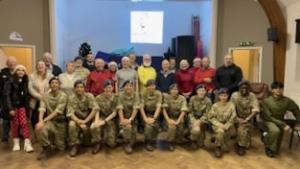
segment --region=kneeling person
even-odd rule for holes
[[[100,110],[96,113],[95,120],[91,127],[92,133],[92,141],[95,145],[94,149],[93,149],[92,153],[95,154],[101,149],[101,143],[103,139],[108,146],[113,147],[117,144],[116,143],[117,131],[115,118],[117,114],[116,110],[117,102],[117,97],[113,92],[113,82],[107,79],[104,83],[104,93],[101,94],[97,96],[95,100]]]
[[[50,91],[44,94],[43,98],[41,101],[39,109],[39,121],[36,126],[36,130],[39,138],[40,143],[43,149],[39,155],[37,160],[42,160],[47,158],[51,149],[51,144],[52,146],[51,139],[54,135],[54,144],[57,150],[65,150],[66,146],[65,144],[66,140],[66,129],[67,121],[66,117],[65,112],[67,101],[67,95],[60,90],[60,80],[56,77],[54,77],[49,80]]]
[[[88,93],[85,92],[84,80],[79,80],[74,83],[74,95],[72,95],[69,99],[67,109],[67,117],[70,119],[68,127],[69,133],[69,139],[71,147],[70,156],[73,157],[77,155],[80,143],[83,142],[86,144],[89,143],[90,139],[90,128],[91,124],[96,112],[98,111],[98,107],[92,94]]]
[[[206,91],[205,86],[201,85],[196,86],[196,91],[197,95],[191,97],[189,104],[189,113],[188,118],[189,116],[190,130],[191,135],[190,137],[192,141],[191,146],[194,149],[204,146],[205,134],[205,127],[204,125],[207,121],[207,115],[212,105],[211,101],[208,97],[204,96],[206,95]]]
[[[151,141],[155,140],[157,136],[159,128],[158,119],[158,118],[160,114],[162,102],[162,96],[160,91],[156,90],[155,80],[148,80],[146,84],[146,90],[142,93],[141,100],[141,112],[145,125],[145,133],[144,131],[146,146],[146,150],[151,151],[154,149],[151,143]]]

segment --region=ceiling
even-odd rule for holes
[[[281,3],[284,7],[285,5],[285,7],[297,2],[299,2],[299,0],[278,0],[280,4]]]

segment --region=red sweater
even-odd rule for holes
[[[101,70],[103,71],[93,71],[88,75],[86,85],[86,92],[90,92],[91,93],[95,96],[96,96],[103,92],[104,90],[104,81],[110,79],[108,80],[112,80],[112,75],[109,71],[105,70]]]
[[[199,84],[203,84],[208,91],[209,91],[215,88],[214,83],[213,85],[213,80],[215,76],[216,70],[214,68],[208,67],[210,68],[204,69],[202,68],[197,70],[195,73],[194,79],[194,83],[197,85]],[[211,78],[212,80],[212,82],[211,83],[203,82],[204,78]]]
[[[176,73],[176,82],[178,85],[179,91],[180,93],[184,93],[193,92],[194,85],[193,81],[194,79],[193,77],[193,73],[189,70],[178,70]]]

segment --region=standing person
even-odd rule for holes
[[[148,151],[153,151],[154,149],[153,145],[152,147],[152,142],[154,139],[155,141],[158,134],[159,126],[159,119],[161,110],[162,102],[162,95],[160,91],[156,90],[155,80],[148,80],[147,84],[146,85],[146,89],[141,95],[141,105],[140,109],[143,120],[145,124],[145,129],[144,133],[145,137],[145,144],[146,142],[145,149]]]
[[[105,63],[103,59],[99,58],[98,57],[95,61],[95,71],[93,71],[88,75],[86,83],[86,92],[92,93],[95,97],[100,94],[104,91],[103,87],[104,85],[104,81],[107,80],[112,80],[112,75],[108,70],[104,69]]]
[[[83,80],[79,80],[74,83],[74,92],[75,94],[70,97],[69,97],[67,105],[67,117],[69,118],[68,131],[69,137],[69,141],[71,148],[69,155],[74,158],[78,153],[79,148],[81,143],[88,144],[90,143],[91,136],[91,129],[90,129],[92,121],[93,120],[95,115],[98,110],[98,107],[92,94],[88,93],[85,92],[85,83]],[[82,137],[79,136],[82,134]]]
[[[66,72],[63,73],[58,76],[60,83],[61,81],[60,87],[63,92],[64,92],[69,96],[73,94],[73,86],[75,82],[76,81],[80,79],[80,77],[75,72],[75,67],[74,62],[70,62],[66,64]]]
[[[113,82],[110,80],[106,80],[104,83],[104,92],[101,94],[97,96],[95,100],[98,105],[99,109],[95,116],[95,120],[91,126],[92,138],[92,142],[94,146],[92,153],[95,154],[101,150],[103,140],[108,146],[112,147],[116,147],[117,131],[116,120],[117,112],[116,108],[117,104],[117,97],[113,92],[114,88],[113,86]]]
[[[84,67],[90,71],[90,72],[95,70],[94,59],[93,55],[94,54],[90,53],[86,55],[83,62],[83,67]]]
[[[57,77],[52,77],[49,81],[50,90],[44,94],[40,104],[39,111],[39,121],[35,128],[39,137],[39,141],[42,147],[42,150],[38,156],[37,160],[46,160],[49,156],[50,151],[53,144],[57,150],[64,151],[66,147],[65,142],[66,142],[67,124],[67,120],[65,112],[67,103],[67,96],[60,88],[61,83]],[[52,139],[54,141],[52,144]]]
[[[197,57],[193,59],[193,68],[192,66],[191,71],[194,75],[196,71],[202,67],[202,59],[199,57]]]
[[[194,77],[193,73],[189,70],[189,64],[187,60],[184,59],[180,61],[180,71],[179,69],[176,73],[176,82],[178,85],[179,93],[185,97],[188,98],[192,95],[194,87]]]
[[[111,74],[113,85],[114,89],[113,91],[115,92],[117,77],[117,75],[116,75],[118,70],[118,66],[116,62],[112,61],[108,63],[108,69]]]
[[[126,57],[123,57],[121,61],[122,63],[122,69],[118,70],[116,74],[116,80],[117,78],[116,85],[116,90],[115,88],[116,93],[117,93],[123,90],[122,87],[124,86],[124,82],[129,81],[133,81],[134,83],[134,90],[137,90],[138,88],[138,79],[136,70],[130,68],[130,62],[129,58],[125,56]]]
[[[163,93],[168,93],[168,92],[170,85],[174,84],[175,82],[175,75],[170,69],[170,64],[168,60],[164,59],[161,64],[162,69],[157,75],[156,81],[156,85],[157,89]]]
[[[247,81],[242,80],[238,85],[239,89],[239,91],[233,93],[231,97],[231,101],[235,104],[237,116],[237,138],[236,151],[238,155],[243,155],[246,153],[246,149],[249,148],[251,141],[251,129],[252,125],[251,121],[254,116],[260,111],[259,108],[259,104],[255,94],[254,94],[248,90],[250,90],[250,83]]]
[[[170,57],[169,60],[170,66],[170,70],[172,73],[176,73],[177,70],[176,65],[176,58],[174,57]]]
[[[243,76],[242,71],[240,67],[234,64],[232,55],[228,54],[224,56],[224,64],[216,70],[216,74],[215,76],[214,83],[217,89],[223,88],[227,88],[229,92],[229,97],[233,92],[238,90],[238,83],[242,80]]]
[[[142,92],[145,88],[145,86],[148,80],[152,79],[156,79],[156,73],[155,69],[151,66],[152,62],[152,59],[150,55],[149,54],[145,54],[143,57],[143,64],[138,68],[137,73],[138,71],[139,87],[139,91]]]
[[[1,109],[0,116],[3,120],[2,123],[2,134],[1,141],[7,143],[8,143],[10,127],[10,120],[9,116],[5,116],[9,114],[9,112],[6,112],[4,103],[3,98],[3,92],[0,92],[0,105]],[[4,87],[5,83],[9,81],[9,80],[13,75],[14,70],[16,66],[17,62],[15,57],[8,57],[6,63],[7,67],[3,68],[0,73],[0,90],[3,91],[4,91]]]
[[[46,51],[43,55],[43,61],[45,62],[47,69],[47,70],[49,74],[53,74],[55,76],[59,76],[62,72],[61,68],[57,65],[53,64],[53,57],[51,53],[47,52]]]
[[[210,110],[212,103],[208,97],[206,97],[206,90],[204,86],[200,84],[196,88],[196,95],[191,97],[191,98],[188,105],[189,105],[189,115],[188,113],[189,120],[190,126],[189,124],[191,136],[190,137],[192,141],[191,145],[192,149],[197,149],[204,146],[205,136],[205,128],[204,124],[207,123],[207,115]]]
[[[176,139],[180,139],[183,135],[184,129],[184,119],[185,115],[188,110],[186,99],[183,95],[179,95],[178,86],[174,84],[170,86],[169,90],[169,94],[168,94],[164,96],[163,107],[163,113],[165,120],[167,128],[168,126],[167,133],[167,140],[169,143],[169,148],[170,152],[175,150],[174,143]]]
[[[130,61],[130,68],[135,69],[133,70],[137,70],[140,65],[136,62],[136,55],[134,53],[130,53],[128,56],[128,57]]]
[[[128,154],[131,154],[133,151],[133,147],[135,143],[136,139],[137,127],[137,123],[136,116],[140,107],[139,95],[134,91],[133,81],[126,81],[123,83],[124,87],[124,91],[123,91],[119,93],[117,110],[118,110],[119,119],[122,131],[123,131],[123,136],[125,143],[124,147],[124,151]]]
[[[271,85],[271,89],[272,95],[263,100],[262,105],[262,115],[264,122],[265,127],[266,125],[267,131],[267,135],[266,135],[264,140],[265,148],[265,152],[268,157],[273,157],[279,152],[284,132],[284,131],[288,131],[290,128],[284,120],[284,116],[288,110],[289,111],[292,112],[296,119],[296,121],[295,119],[296,125],[300,126],[300,113],[299,106],[291,99],[283,95],[283,90],[284,86],[283,83],[279,82],[273,82]]]
[[[38,109],[44,93],[46,93],[49,89],[49,85],[48,83],[51,77],[53,77],[53,75],[48,72],[44,61],[38,61],[37,66],[36,64],[36,69],[29,77],[29,86],[28,84],[29,93],[32,97],[30,101],[31,113],[31,120],[33,129],[38,121],[38,116],[39,114]]]
[[[214,154],[216,158],[221,158],[224,150],[228,150],[228,145],[229,129],[233,126],[236,119],[236,114],[235,105],[231,102],[228,101],[229,96],[228,91],[227,89],[221,88],[218,92],[218,97],[219,101],[213,104],[212,108],[211,109],[208,114],[208,119],[212,126],[212,128],[215,134],[215,142],[216,146]]]
[[[213,92],[215,88],[215,86],[213,82],[215,77],[216,70],[214,68],[210,67],[210,61],[208,57],[204,57],[202,60],[202,67],[196,71],[194,77],[194,81],[195,85],[200,85],[198,84],[204,85],[206,90],[207,90],[207,96],[212,100],[214,100],[214,96]]]
[[[17,65],[14,70],[13,75],[9,80],[4,86],[3,95],[3,99],[5,108],[9,114],[5,116],[10,117],[11,121],[12,132],[13,142],[13,151],[20,151],[20,146],[19,129],[21,129],[24,140],[24,148],[25,152],[29,153],[34,151],[34,150],[31,144],[30,137],[30,132],[28,123],[27,118],[29,108],[29,104],[28,81],[28,77],[26,73],[26,68],[22,65]]]
[[[77,74],[80,78],[80,79],[85,81],[90,72],[87,68],[83,67],[83,58],[79,56],[74,59],[75,67],[75,74]]]

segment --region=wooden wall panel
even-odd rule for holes
[[[273,55],[274,61],[273,65],[274,75],[274,80],[282,82],[284,82],[285,67],[285,63],[287,39],[287,30],[286,21],[284,17],[281,9],[277,1],[278,0],[258,0],[261,5],[263,8],[269,20],[271,26],[277,28],[278,32],[279,41],[273,43]]]

